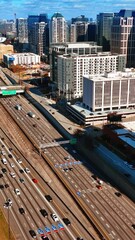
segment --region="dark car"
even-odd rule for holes
[[[4,168],[1,169],[3,173],[6,173],[8,171]]]
[[[48,214],[46,210],[45,209],[41,209],[40,211],[43,216],[46,217],[48,216]]]
[[[134,228],[135,230],[135,224],[132,224],[132,228]]]
[[[69,167],[69,170],[72,171],[73,171],[73,168]]]
[[[5,184],[5,188],[8,188],[9,186],[9,184]]]
[[[24,179],[22,178],[19,179],[21,183],[24,183]]]
[[[4,185],[1,184],[0,187],[0,189],[4,189]]]
[[[50,239],[46,236],[41,236],[41,239],[44,240],[48,240]]]
[[[32,238],[36,238],[36,234],[34,230],[29,230],[29,232],[32,237]]]
[[[4,177],[3,176],[2,172],[1,174],[0,172],[0,178]]]
[[[98,180],[98,177],[97,176],[93,174],[91,177],[96,180]]]
[[[24,208],[19,208],[19,211],[21,214],[25,214],[25,212]]]
[[[20,173],[24,173],[24,170],[23,169],[19,169]]]
[[[47,201],[51,202],[52,201],[52,197],[49,195],[45,195],[45,197],[47,200]]]
[[[67,218],[63,218],[63,222],[67,225],[70,225],[71,223],[69,219]]]
[[[81,237],[77,237],[77,240],[83,240],[83,238]]]
[[[7,156],[10,158],[14,157],[10,154]]]
[[[115,194],[118,198],[119,197],[123,195],[119,192],[115,192]]]

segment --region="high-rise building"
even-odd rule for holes
[[[124,69],[126,64],[126,60],[125,55],[121,55],[115,54],[113,55],[109,52],[103,52],[98,54],[84,55],[79,55],[75,54],[58,56],[57,66],[58,82],[58,88],[60,92],[63,92],[63,95],[69,100],[82,97],[83,93],[83,76],[88,75],[93,75],[97,74],[99,75],[103,74],[107,72],[114,72],[118,70],[122,70]]]
[[[47,33],[46,32],[47,36],[47,42],[49,42],[49,22],[47,14],[43,13],[45,14],[35,15],[29,15],[28,18],[28,38],[30,46],[30,51],[34,52],[36,51],[32,49],[35,49],[35,39],[34,35],[35,27],[35,23],[40,23],[40,22],[44,23],[43,22],[47,24],[46,27],[47,31],[46,29]]]
[[[72,43],[66,42],[68,43],[59,43],[51,44],[50,49],[50,60],[51,76],[51,80],[57,84],[57,59],[59,55],[68,54],[76,54],[80,55],[91,54],[95,54],[102,51],[102,46],[96,46],[98,45],[94,42],[85,42],[75,43],[77,42]]]
[[[32,32],[32,40],[31,47],[33,51],[31,51],[41,56],[44,56],[42,55],[46,54],[46,50],[49,46],[48,39],[48,24],[44,22],[38,22],[40,23],[36,23],[33,25]]]
[[[114,17],[111,30],[111,51],[112,53],[116,53],[125,54],[127,58],[127,67],[135,67],[135,11],[123,10],[122,9],[116,17]]]
[[[25,18],[19,18],[16,20],[17,30],[17,36],[20,44],[21,43],[28,43],[28,26],[27,19]]]
[[[86,17],[84,16],[86,15],[81,15],[75,18],[72,18],[71,21],[72,25],[73,24],[76,22],[88,22],[90,20]]]
[[[55,14],[51,17],[50,24],[50,43],[62,43],[67,41],[67,23],[65,19],[62,15],[63,14],[57,13],[53,13]]]
[[[88,41],[88,29],[89,23],[84,21],[85,22],[78,22],[80,21],[76,22],[73,24],[71,24],[70,29],[70,42],[81,42]]]
[[[114,14],[115,13],[99,13],[101,14],[97,15],[97,42],[98,44],[103,46],[103,51],[110,51],[110,47],[111,33],[111,28],[113,20]]]

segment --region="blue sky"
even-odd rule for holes
[[[13,19],[14,17],[14,13],[16,13],[17,18],[23,17],[27,17],[29,15],[33,14],[48,13],[49,17],[51,17],[52,16],[54,12],[61,12],[67,21],[73,17],[76,17],[82,14],[89,18],[91,18],[96,19],[96,15],[100,12],[117,12],[121,9],[135,9],[135,0],[0,0],[0,19]]]

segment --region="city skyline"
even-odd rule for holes
[[[54,0],[48,1],[50,0],[43,1],[45,0],[40,0],[40,4],[38,0],[8,0],[8,7],[6,7],[7,0],[2,0],[0,3],[1,15],[0,19],[13,19],[16,12],[16,18],[27,18],[29,14],[30,15],[34,14],[35,15],[42,13],[47,13],[50,19],[50,17],[55,13],[53,12],[58,12],[62,13],[66,20],[70,20],[72,17],[76,17],[80,15],[85,15],[86,17],[96,19],[96,15],[101,12],[119,12],[121,8],[122,9],[135,9],[134,4],[134,0],[119,0],[119,4],[116,0],[85,0],[84,2],[81,0]]]

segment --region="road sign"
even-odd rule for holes
[[[77,139],[76,138],[72,138],[69,142],[71,145],[72,143],[72,145],[77,143]]]
[[[2,90],[2,95],[16,95],[16,90]]]

